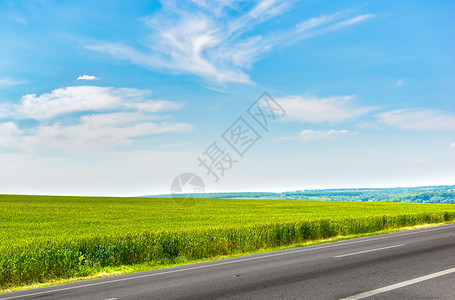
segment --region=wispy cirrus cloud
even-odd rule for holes
[[[141,50],[136,47],[118,42],[98,42],[85,46],[89,49],[110,54],[112,57],[159,70],[182,74],[192,74],[209,81],[221,83],[252,83],[247,70],[267,52],[280,45],[288,45],[305,38],[341,29],[364,21],[374,16],[370,14],[353,16],[347,10],[327,15],[323,15],[305,20],[291,28],[278,29],[265,35],[260,35],[253,32],[255,27],[277,16],[283,15],[290,7],[289,2],[277,0],[264,0],[251,2],[229,1],[214,2],[204,1],[163,1],[161,10],[154,15],[142,19],[151,32],[145,42],[141,41],[146,46]]]
[[[24,15],[22,11],[16,6],[17,3],[13,1],[3,1],[0,5],[0,17],[5,18],[5,20],[7,20],[23,25],[27,25],[27,20]]]
[[[382,122],[391,126],[403,129],[418,130],[455,130],[455,115],[437,110],[416,108],[412,109],[399,109],[381,113],[376,116]]]
[[[10,79],[0,79],[0,88],[5,87],[13,86],[23,84],[27,81],[16,80]]]
[[[359,117],[373,110],[373,108],[359,106],[355,104],[355,96],[351,95],[345,96],[334,96],[322,98],[310,95],[304,96],[290,96],[277,99],[286,111],[286,117],[295,121],[312,123],[331,122],[340,122]]]
[[[317,131],[306,129],[308,130],[303,130],[296,136],[286,137],[282,137],[277,139],[278,141],[289,140],[298,140],[306,142],[317,140],[334,139],[342,137],[343,136],[356,135],[359,133],[346,130],[338,130],[332,129],[328,131]]]

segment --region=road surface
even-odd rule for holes
[[[0,299],[455,299],[455,223],[439,226],[353,239],[336,242],[220,260],[151,271],[117,276],[4,294],[0,294]]]

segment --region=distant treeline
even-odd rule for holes
[[[206,198],[241,199],[274,199],[297,200],[313,200],[336,201],[351,201],[374,202],[396,202],[419,203],[441,203],[448,204],[455,203],[455,184],[448,186],[439,186],[419,187],[397,188],[361,189],[337,189],[311,190],[293,191],[280,193],[260,192],[254,192],[246,193],[242,192],[232,193],[208,193],[203,196]]]

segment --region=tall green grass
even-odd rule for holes
[[[366,233],[413,225],[455,221],[455,207],[450,205],[388,204],[328,202],[237,200],[205,200],[191,210],[184,210],[161,199],[40,197],[0,196],[0,216],[10,220],[1,223],[0,233],[11,237],[16,233],[8,231],[13,229],[20,238],[3,239],[0,248],[0,283],[1,288],[48,281],[54,279],[90,275],[106,267],[137,264],[146,262],[152,265],[161,265],[253,251],[343,235]],[[76,214],[73,206],[80,208],[81,203],[85,210]],[[23,232],[20,227],[30,228],[31,224],[37,226],[32,230]],[[112,227],[112,219],[125,222]],[[87,222],[86,214],[93,216],[92,222]],[[150,205],[155,209],[147,211],[141,210]],[[124,215],[136,217],[125,220]],[[37,207],[48,209],[32,210]],[[324,210],[327,216],[320,216]],[[6,206],[14,209],[7,211]],[[8,227],[11,222],[15,225]]]

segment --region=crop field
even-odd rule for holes
[[[89,275],[99,272],[102,268],[145,263],[155,266],[248,252],[343,235],[359,234],[426,223],[434,223],[455,221],[455,205],[449,204],[373,203],[329,201],[256,200],[222,199],[200,199],[196,206],[188,208],[181,207],[168,198],[127,198],[0,195],[0,289],[55,279]]]

